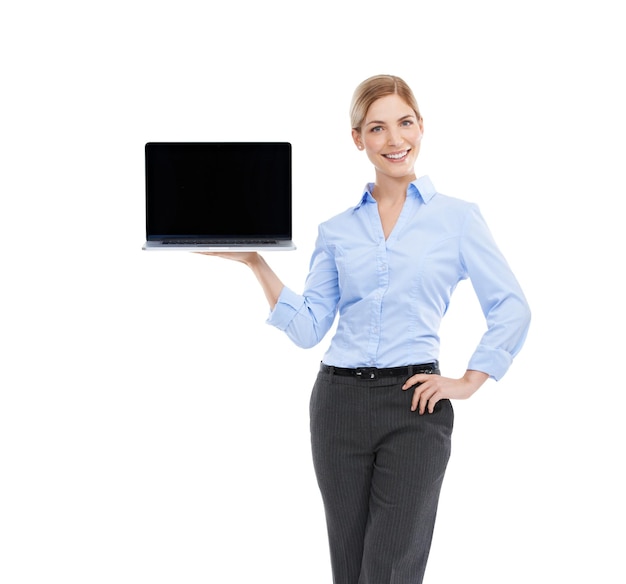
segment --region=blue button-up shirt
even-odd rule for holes
[[[440,342],[438,331],[454,290],[460,281],[469,277],[486,318],[487,329],[469,362],[468,368],[485,372],[495,379],[502,378],[525,340],[530,320],[530,312],[524,295],[508,264],[496,245],[476,205],[438,193],[428,177],[424,176],[409,184],[405,203],[393,230],[385,241],[376,201],[372,196],[373,184],[368,184],[358,205],[321,224],[303,294],[298,294],[285,286],[267,322],[284,331],[297,345],[308,348],[320,342],[332,326],[338,311],[337,330],[323,359],[324,363],[340,367],[393,367],[438,360]]]

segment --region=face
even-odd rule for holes
[[[377,176],[382,175],[392,178],[415,178],[414,167],[419,151],[423,128],[423,120],[418,120],[415,112],[398,94],[392,94],[381,98],[375,101],[368,110],[360,132],[352,131],[354,141],[359,149],[364,149],[376,170]]]

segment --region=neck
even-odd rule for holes
[[[372,194],[373,198],[379,203],[383,202],[388,204],[392,204],[405,199],[408,186],[416,178],[414,174],[397,179],[384,176],[377,176],[375,184]]]

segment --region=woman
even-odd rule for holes
[[[414,168],[425,127],[413,94],[402,78],[383,74],[367,79],[356,88],[351,105],[352,136],[357,149],[364,151],[375,168],[375,182],[367,185],[358,205],[321,224],[303,295],[287,288],[257,253],[213,254],[241,261],[251,268],[263,288],[272,310],[268,322],[286,332],[296,344],[307,348],[321,342],[339,312],[338,328],[324,357],[311,397],[311,438],[314,465],[325,508],[335,584],[421,584],[432,538],[440,489],[450,453],[453,413],[450,399],[467,399],[489,378],[500,379],[523,344],[531,318],[525,297],[475,205],[439,194],[426,176],[417,179]],[[470,277],[489,327],[469,361],[466,373],[459,380],[440,376],[438,328],[458,281]]]

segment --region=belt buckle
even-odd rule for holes
[[[377,379],[377,368],[373,367],[364,367],[362,368],[357,368],[355,374],[357,378],[362,379]]]

